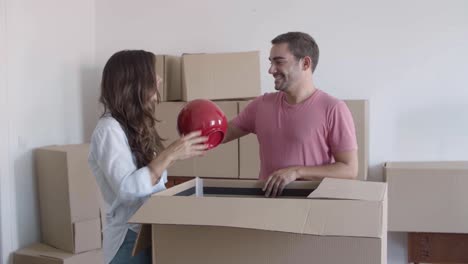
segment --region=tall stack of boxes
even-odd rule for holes
[[[179,137],[176,127],[178,113],[184,106],[186,102],[196,99],[209,99],[214,101],[226,115],[229,121],[239,113],[239,103],[261,95],[260,74],[260,60],[258,51],[245,52],[210,54],[183,54],[180,59],[173,58],[168,60],[170,56],[162,55],[157,55],[157,73],[166,80],[160,90],[163,94],[172,96],[160,96],[164,100],[156,108],[155,117],[161,121],[156,125],[161,136],[166,139],[166,144],[170,144]],[[196,176],[218,178],[239,178],[239,168],[243,165],[239,163],[239,141],[235,140],[226,144],[221,145],[208,152],[205,156],[179,162],[170,167],[168,171],[170,185],[182,178]],[[175,81],[178,77],[181,81]]]
[[[35,159],[39,198],[41,233],[41,243],[35,244],[14,253],[13,264],[22,264],[39,263],[43,264],[54,263],[103,263],[102,248],[102,224],[100,208],[100,196],[96,182],[87,164],[87,159],[89,146],[85,144],[78,145],[68,145],[44,147],[36,150]]]

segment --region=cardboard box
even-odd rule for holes
[[[89,146],[85,144],[80,145],[67,145],[38,148],[35,153],[36,163],[36,171],[38,179],[39,201],[42,237],[42,242],[60,249],[73,253],[78,253],[101,248],[101,226],[99,196],[97,184],[88,167],[87,159]]]
[[[408,263],[453,263],[451,264],[459,263],[468,263],[468,256],[467,252],[468,244],[468,234],[456,234],[434,233],[408,233]]]
[[[182,94],[181,67],[181,57],[177,56],[161,55],[156,55],[156,73],[163,79],[159,90],[161,97],[161,101],[177,101],[182,99]]]
[[[85,264],[103,264],[104,262],[103,255],[101,250],[97,250],[89,251],[84,253],[76,254],[71,254],[54,248],[43,244],[35,244],[25,248],[14,252],[13,257],[13,264]]]
[[[168,170],[168,176],[192,176],[209,177],[232,178],[238,178],[239,172],[238,163],[238,139],[226,144],[222,144],[208,151],[205,156],[179,161],[173,164]],[[164,102],[157,105],[155,115],[158,120],[162,120],[156,125],[161,137],[168,139],[163,143],[167,146],[180,137],[177,130],[177,116],[185,104],[184,102]],[[229,120],[237,115],[237,102],[234,101],[228,102],[217,101],[216,103],[223,111]]]
[[[182,94],[183,101],[188,101],[201,98],[206,99],[229,99],[252,98],[261,95],[259,51],[253,51],[251,52],[225,53],[211,54],[184,54],[182,58],[183,85]]]
[[[455,233],[468,233],[468,193],[466,189],[468,185],[468,161],[462,161],[444,162],[387,162],[384,166],[384,171],[385,179],[388,184],[389,192],[389,231],[416,232]]]
[[[344,100],[351,112],[355,123],[357,141],[358,145],[358,157],[359,161],[358,178],[360,180],[366,180],[368,172],[369,148],[369,130],[368,107],[368,100]],[[240,163],[239,176],[240,178],[249,179],[257,179],[259,174],[260,168],[259,146],[256,135],[252,134],[240,138],[239,143]],[[243,110],[250,101],[241,101],[239,104],[239,112]]]
[[[379,264],[386,263],[386,218],[386,183],[331,179],[324,179],[321,183],[304,181],[290,183],[281,198],[265,198],[261,189],[264,183],[251,180],[223,180],[198,178],[153,195],[137,212],[129,222],[144,224],[139,234],[134,253],[149,246],[152,240],[153,263],[253,263],[259,264],[310,263],[333,264],[339,263],[358,264]]]
[[[348,107],[353,117],[354,124],[355,124],[357,144],[358,144],[358,156],[359,162],[358,175],[357,179],[362,180],[366,180],[368,175],[369,151],[369,121],[368,100],[344,100]]]
[[[244,179],[258,179],[260,171],[260,158],[259,145],[257,137],[255,134],[249,134],[239,139],[239,178]],[[251,100],[247,101],[239,101],[239,113],[244,110],[247,105],[252,101]]]

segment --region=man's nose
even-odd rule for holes
[[[273,74],[276,73],[276,68],[273,64],[271,65],[270,66],[268,72],[269,74]]]

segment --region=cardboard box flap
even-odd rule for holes
[[[102,250],[93,250],[78,254],[73,254],[68,252],[62,251],[53,247],[44,244],[38,243],[30,246],[26,248],[21,249],[13,253],[13,263],[18,264],[78,264],[89,263],[96,264],[103,263],[104,259],[102,254]]]
[[[95,203],[99,198],[99,189],[97,185],[96,180],[88,166],[88,161],[89,145],[85,144],[79,145],[66,146],[63,148],[68,150],[67,155],[68,183],[70,213],[72,222],[82,221],[95,218],[99,218],[99,203]]]
[[[135,214],[130,220],[131,223],[152,224],[172,224],[234,227],[298,233],[302,233],[305,220],[307,217],[311,201],[306,199],[280,199],[258,198],[222,197],[203,197],[163,196],[152,196]],[[265,221],[265,219],[278,219],[274,221]]]
[[[326,236],[338,236],[361,237],[381,238],[384,234],[386,228],[383,215],[385,209],[383,202],[370,201],[348,200],[311,200],[308,216],[304,222],[304,227],[302,233]]]
[[[68,168],[66,154],[62,149],[57,146],[40,148],[35,151],[36,167],[36,172],[38,179],[38,188],[41,223],[41,237],[43,242],[68,251],[73,251],[73,241],[71,211],[69,193]],[[65,146],[67,149],[71,146]]]
[[[147,224],[143,224],[140,229],[132,251],[132,256],[136,256],[138,254],[142,251],[148,248],[151,248],[152,244],[151,235],[151,225]]]
[[[204,178],[203,181],[203,187],[225,187],[248,188],[255,188],[262,189],[266,181],[261,180],[257,180],[227,179],[208,179]],[[285,188],[285,190],[290,189],[306,189],[311,190],[309,193],[318,187],[321,181],[295,181],[288,184]]]
[[[100,248],[102,247],[101,240],[101,220],[98,216],[98,218],[73,223],[74,243],[74,251],[77,253],[89,251]]]
[[[37,256],[50,258],[62,260],[72,257],[74,255],[71,253],[65,252],[49,246],[44,244],[36,243],[38,244],[31,245],[31,246],[20,250],[15,253],[19,254],[31,256]]]
[[[89,147],[89,144],[69,144],[67,145],[52,145],[41,147],[40,149],[46,150],[55,151],[66,153],[71,151],[75,151],[77,150],[82,151],[80,150],[88,151]]]
[[[218,226],[285,232],[302,234],[368,237],[382,237],[383,220],[382,218],[383,206],[382,202],[348,200],[283,199],[224,197],[180,197],[154,196],[145,203],[130,220],[131,223]]]
[[[374,201],[383,201],[386,191],[386,183],[376,182],[367,182],[355,180],[349,180],[329,178],[325,178],[315,191],[312,192],[307,198],[320,199],[344,199],[351,200]]]

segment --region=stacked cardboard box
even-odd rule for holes
[[[198,98],[215,100],[236,99],[242,99],[255,97],[261,95],[259,51],[251,52],[228,53],[212,54],[186,54],[182,56],[182,100],[187,101],[193,100]]]
[[[101,250],[102,240],[101,229],[102,223],[99,203],[100,197],[95,180],[88,167],[87,160],[89,146],[85,144],[79,145],[68,145],[44,147],[36,150],[35,155],[36,171],[38,182],[40,216],[42,244],[36,244],[14,253],[14,264],[37,263],[103,263]]]
[[[184,54],[180,57],[167,55],[156,55],[156,70],[158,75],[164,79],[160,91],[162,101],[190,101],[196,99],[225,100],[252,98],[260,95],[261,91],[260,82],[260,72],[259,51],[251,51],[249,52],[207,54]]]
[[[174,101],[182,99],[181,80],[181,59],[179,56],[161,55],[156,55],[156,71],[158,75],[162,78],[162,82],[159,91],[161,97],[161,101]]]
[[[384,171],[385,179],[389,187],[389,230],[403,232],[425,232],[448,233],[468,233],[468,192],[465,190],[468,185],[468,161],[445,161],[443,162],[387,162],[384,167]]]
[[[468,184],[468,161],[434,161],[432,162],[387,162],[384,167],[385,180],[388,184],[389,194],[389,231],[409,232],[408,239],[408,261],[416,263],[467,263],[468,259],[466,251],[468,244],[468,211],[466,210],[468,202],[468,193],[465,188]]]
[[[159,66],[158,74],[164,74],[165,78],[169,78],[174,85],[163,85],[162,93],[176,95],[163,97],[164,101],[157,106],[155,116],[160,122],[157,127],[162,137],[166,139],[167,145],[179,137],[176,127],[177,116],[187,101],[198,99],[211,99],[223,110],[229,121],[238,114],[239,100],[255,97],[261,95],[259,51],[247,52],[210,54],[184,54],[179,60],[172,58],[172,69],[167,62],[168,56],[157,55],[157,67]],[[210,151],[203,157],[177,162],[167,171],[171,177],[192,177],[197,176],[219,178],[239,178],[239,141],[235,140],[227,144],[224,144]],[[174,81],[175,76],[179,76],[182,80]]]

